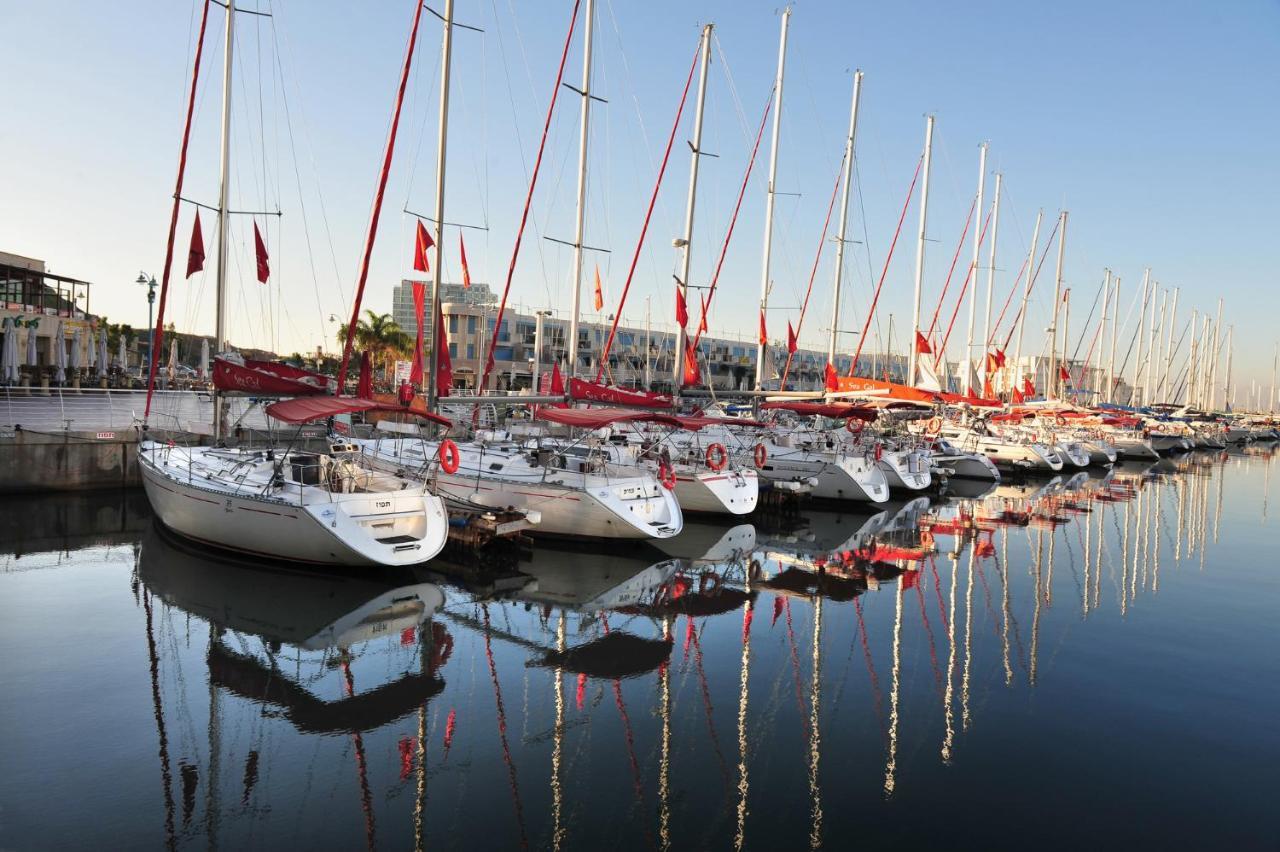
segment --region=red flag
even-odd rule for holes
[[[700,320],[697,334],[699,335],[706,333],[708,328],[707,323],[707,297],[703,296],[700,296],[701,307],[702,307]]]
[[[364,350],[361,354],[360,368],[356,394],[358,398],[371,399],[373,394],[372,373],[372,369],[369,350]]]
[[[414,350],[411,371],[409,379],[411,384],[422,387],[424,375],[423,359],[425,296],[425,282],[412,282],[412,295],[417,326],[416,343]]]
[[[464,289],[469,289],[471,286],[471,281],[465,249],[465,245],[462,232],[459,230],[460,254],[463,284]]]
[[[1036,396],[1036,391],[1035,386],[1029,377],[1024,377],[1023,386],[1023,393],[1027,396]]]
[[[986,368],[985,372],[988,374],[994,373],[1000,366],[997,358],[994,354],[988,353],[985,360],[986,362]]]
[[[916,352],[919,354],[932,354],[932,349],[926,337],[917,330],[915,335],[916,339]]]
[[[787,328],[787,348],[789,354],[794,354],[798,348],[796,335],[789,320],[788,319]]]
[[[677,323],[682,328],[688,325],[688,321],[687,302],[683,291],[678,283],[676,286],[676,306],[675,310]]]
[[[254,226],[255,247],[257,274],[257,280],[261,283],[267,283],[270,273],[268,253],[263,239],[255,221]]]
[[[430,272],[428,257],[428,251],[435,245],[433,240],[421,220],[417,220],[414,261],[414,270],[420,272]]]
[[[1019,404],[1024,403],[1025,399],[1022,393],[1019,389],[1015,387],[1012,392],[1012,400],[1015,404]]]
[[[690,340],[686,339],[685,344],[684,362],[682,382],[682,387],[688,387],[696,385],[700,383],[700,372],[695,351]]]
[[[836,369],[832,363],[827,362],[825,370],[824,385],[826,390],[833,392],[838,390],[838,374]]]
[[[195,272],[204,269],[205,253],[200,219],[198,209],[195,216],[188,257],[186,276],[188,278]]]
[[[597,264],[594,271],[594,308],[597,312],[601,311],[604,305],[604,300],[600,275]]]
[[[1069,382],[1071,378],[1070,374],[1066,366],[1060,366],[1059,371],[1060,378],[1064,381]]]
[[[984,378],[983,389],[983,395],[985,399],[990,399],[994,398],[994,392],[990,383],[989,378]]]
[[[768,338],[765,315],[764,311],[762,308],[760,312],[759,343],[763,346],[768,344]]]
[[[1003,368],[1006,363],[1006,355],[1004,351],[998,348],[994,349],[994,355],[997,366]]]
[[[436,315],[437,322],[436,327],[437,363],[436,378],[437,393],[439,397],[447,396],[452,385],[452,368],[442,309]]]

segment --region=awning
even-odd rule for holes
[[[761,409],[787,410],[805,416],[820,416],[832,418],[856,418],[869,422],[875,422],[879,413],[872,409],[850,403],[821,403],[801,401],[772,401],[761,404]]]
[[[701,429],[706,426],[715,425],[737,426],[749,428],[766,428],[770,425],[755,419],[732,417],[706,416],[695,415],[697,416],[682,416],[678,417],[684,427],[691,430]]]
[[[575,427],[588,428],[598,428],[620,422],[651,422],[674,427],[684,427],[681,419],[672,415],[651,411],[634,410],[615,408],[591,408],[567,409],[540,407],[534,415],[534,419]]]
[[[572,399],[580,401],[602,402],[614,405],[624,405],[651,408],[672,408],[673,402],[672,397],[653,393],[612,387],[572,378],[569,381],[569,395]]]
[[[270,416],[281,421],[296,424],[326,419],[340,414],[375,411],[403,413],[429,420],[450,427],[452,422],[439,415],[423,411],[409,411],[403,408],[385,405],[374,400],[351,397],[322,396],[324,397],[302,397],[280,401],[266,407],[265,411]]]

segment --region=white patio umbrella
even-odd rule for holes
[[[110,363],[108,351],[108,335],[106,327],[100,329],[97,370],[97,378],[105,378],[108,374]]]
[[[56,326],[53,338],[53,361],[55,369],[54,380],[58,385],[66,382],[66,344],[63,323],[60,318]]]
[[[177,338],[175,335],[171,340],[169,358],[167,368],[167,375],[169,380],[172,381],[175,379],[178,360],[178,343]]]
[[[95,367],[97,347],[96,346],[96,338],[94,330],[91,327],[88,331],[88,340],[85,355],[86,361],[81,365],[87,370],[91,370]]]
[[[34,369],[38,361],[37,350],[37,335],[35,326],[31,326],[28,330],[26,352],[26,365],[31,368],[30,372],[34,375]]]
[[[0,381],[8,383],[16,381],[18,374],[17,362],[18,358],[16,328],[11,318],[6,317],[0,329],[4,332],[4,339],[3,344],[0,348]]]
[[[117,365],[121,370],[125,369],[127,358],[125,337],[123,333],[119,335],[117,351]]]
[[[77,376],[82,367],[82,349],[83,341],[81,327],[76,327],[73,333],[70,357],[70,370],[73,377]]]
[[[200,366],[200,374],[199,376],[201,381],[207,381],[209,377],[209,369],[210,361],[209,342],[207,338],[203,338],[201,343]]]

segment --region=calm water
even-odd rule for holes
[[[663,549],[635,547],[607,553],[543,548],[398,574],[307,574],[193,552],[153,525],[142,493],[0,502],[0,846],[7,849],[208,847],[569,848],[1052,847],[1276,849],[1280,844],[1280,639],[1280,578],[1273,541],[1280,524],[1268,503],[1277,460],[1268,452],[1193,457],[1089,479],[1006,487],[978,499],[897,503],[881,514],[814,513],[735,526],[697,523]]]

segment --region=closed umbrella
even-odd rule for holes
[[[127,356],[126,349],[126,341],[123,333],[118,337],[117,358],[117,366],[123,371],[126,367]]]
[[[83,365],[87,370],[91,370],[95,367],[96,359],[96,339],[94,330],[90,328],[87,335],[89,335],[86,348],[86,361]]]
[[[37,340],[36,327],[32,326],[28,329],[26,352],[26,364],[30,368],[30,372],[34,375],[38,359],[37,352]]]
[[[4,340],[0,348],[0,380],[6,383],[16,381],[18,373],[17,364],[17,349],[16,328],[11,318],[6,317],[0,329],[4,334]]]
[[[60,318],[55,328],[53,339],[53,346],[54,380],[59,385],[66,381],[66,346],[63,323]]]
[[[361,355],[360,371],[357,389],[357,397],[367,399],[372,399],[373,393],[371,364],[369,352],[366,349]]]
[[[100,330],[97,366],[97,378],[105,378],[108,374],[109,367],[108,340],[107,329],[105,327]]]
[[[70,360],[70,367],[72,376],[78,376],[78,372],[82,367],[82,328],[76,327],[73,333]]]
[[[201,381],[207,381],[209,377],[209,367],[210,361],[209,342],[207,338],[201,340],[200,369],[199,377]]]
[[[167,372],[168,378],[171,382],[175,380],[178,360],[178,342],[176,336],[171,341],[169,357],[167,368]]]

